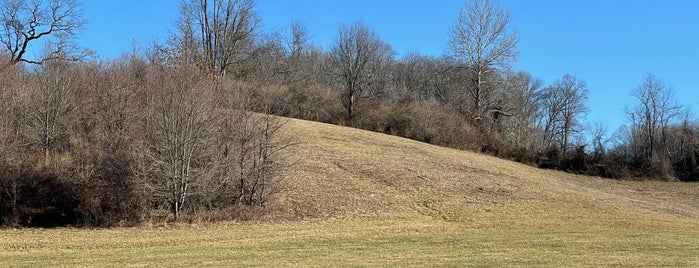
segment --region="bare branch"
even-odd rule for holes
[[[180,48],[182,56],[206,71],[215,73],[224,76],[237,64],[245,60],[246,56],[245,50],[253,41],[259,22],[257,15],[254,10],[255,0],[190,0],[182,2],[181,13],[178,24],[179,32],[175,38],[182,47]]]
[[[67,48],[75,48],[70,44],[77,31],[83,27],[85,23],[82,17],[82,7],[76,0],[41,0],[37,1],[19,0],[7,0],[0,8],[0,19],[3,25],[0,29],[0,43],[10,56],[9,63],[14,64],[21,62],[36,64],[42,64],[49,60],[58,59],[79,60],[81,52],[71,56]],[[47,39],[51,43],[55,44],[53,50],[40,59],[30,59],[25,56],[31,45],[42,39]]]
[[[492,77],[491,73],[499,67],[506,67],[516,58],[518,53],[516,49],[519,39],[516,32],[511,26],[511,19],[509,11],[501,8],[492,0],[468,0],[465,6],[461,11],[457,20],[450,32],[450,45],[453,56],[470,74],[465,78],[468,82],[467,90],[471,98],[472,106],[469,112],[478,122],[488,109],[488,99],[493,87],[488,81]]]
[[[379,85],[375,79],[385,66],[387,62],[391,61],[395,53],[388,43],[384,42],[367,26],[360,22],[358,22],[350,26],[345,26],[340,28],[331,53],[335,72],[343,91],[343,98],[342,102],[345,107],[348,120],[352,121],[356,113],[356,101],[365,94],[374,95],[382,89],[377,88]]]

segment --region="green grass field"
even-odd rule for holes
[[[532,168],[524,165],[477,154],[432,146],[390,136],[322,124],[293,120],[288,123],[288,133],[301,138],[290,157],[296,164],[287,172],[285,182],[288,188],[269,205],[266,214],[253,221],[241,223],[185,224],[166,225],[158,223],[140,227],[100,229],[59,228],[55,229],[0,229],[0,267],[111,266],[246,266],[394,266],[573,267],[646,266],[699,267],[699,185],[690,183],[641,181],[620,181],[578,176]]]

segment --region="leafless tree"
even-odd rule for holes
[[[276,194],[288,188],[283,183],[283,179],[280,175],[281,171],[289,165],[284,159],[289,147],[295,144],[289,137],[283,135],[282,130],[286,121],[267,112],[260,115],[254,122],[257,126],[257,138],[251,145],[254,149],[252,152],[249,180],[246,184],[241,185],[243,189],[247,188],[247,205],[266,205],[269,200]]]
[[[223,182],[220,188],[224,192],[220,194],[229,199],[230,205],[263,206],[276,194],[286,189],[279,174],[289,163],[284,159],[289,147],[294,145],[292,138],[286,135],[283,130],[286,120],[273,116],[275,104],[265,91],[245,83],[228,81],[224,83],[228,89],[229,108],[221,113],[220,128],[220,142],[219,149],[223,165]]]
[[[507,67],[517,56],[518,35],[511,25],[511,19],[509,11],[498,6],[494,0],[468,0],[460,12],[457,20],[449,32],[450,38],[449,44],[454,58],[460,63],[458,67],[467,70],[465,90],[472,105],[468,111],[472,117],[478,121],[487,113],[489,98],[496,85],[492,74],[500,67]]]
[[[592,123],[588,128],[588,134],[591,139],[592,151],[595,159],[599,161],[606,153],[606,149],[607,145],[612,139],[612,138],[608,136],[608,130],[606,126],[603,122],[598,121]]]
[[[681,106],[675,102],[671,88],[661,80],[649,73],[644,76],[641,83],[633,92],[633,96],[638,101],[636,105],[627,109],[627,116],[633,128],[639,130],[637,131],[639,141],[642,146],[639,151],[645,159],[650,159],[654,156],[660,157],[661,153],[664,157],[668,157],[667,148],[668,127],[672,121],[681,115]]]
[[[153,93],[148,116],[144,118],[143,129],[146,133],[143,148],[143,155],[141,161],[140,175],[153,195],[166,202],[177,220],[192,196],[204,189],[216,173],[214,130],[217,118],[214,112],[213,97],[201,76],[190,70],[165,70],[155,71],[150,89]]]
[[[561,153],[565,154],[570,146],[573,135],[581,131],[581,118],[587,111],[587,87],[584,81],[578,79],[570,75],[564,75],[561,79],[557,80],[551,85],[544,89],[540,99],[541,118],[539,123],[544,135],[542,147],[547,148],[557,144]]]
[[[237,64],[246,59],[246,51],[254,41],[255,32],[259,24],[259,20],[254,10],[255,0],[187,0],[182,3],[180,17],[178,23],[179,32],[177,37],[178,45],[185,50],[189,50],[184,54],[194,59],[190,60],[204,69],[224,76]]]
[[[30,77],[23,65],[9,65],[4,68],[0,67],[0,101],[4,104],[0,109],[0,131],[6,133],[7,137],[15,136],[11,139],[3,139],[4,142],[13,141],[17,142],[22,122],[22,118],[19,114],[23,109],[21,96],[26,93],[27,89],[30,85]]]
[[[537,115],[539,108],[538,98],[540,97],[543,83],[540,79],[534,77],[530,74],[522,72],[511,74],[506,74],[505,83],[501,97],[503,105],[499,114],[502,117],[506,117],[507,131],[506,136],[508,141],[516,148],[524,148],[535,149],[536,132],[535,130]]]
[[[257,114],[249,112],[243,112],[239,114],[239,130],[235,133],[236,151],[235,160],[237,173],[238,205],[265,205],[269,198],[283,189],[278,178],[278,173],[283,165],[280,161],[279,156],[291,143],[284,142],[278,135],[285,122],[268,114]]]
[[[447,98],[440,95],[443,91],[440,91],[441,78],[444,69],[446,68],[443,60],[439,58],[427,56],[423,56],[418,54],[410,54],[405,57],[395,64],[392,77],[393,77],[395,86],[398,90],[404,90],[416,96],[418,100],[426,101],[429,100],[442,100]]]
[[[395,53],[391,47],[380,39],[369,27],[359,21],[349,26],[341,26],[334,42],[331,54],[336,76],[341,86],[343,94],[342,99],[342,103],[345,108],[347,119],[351,122],[357,114],[357,101],[366,94],[375,94],[381,91],[380,84],[376,81],[385,65],[392,60]]]
[[[0,68],[0,102],[4,104],[0,106],[0,204],[0,212],[5,208],[9,210],[9,215],[5,215],[4,219],[0,220],[0,224],[14,224],[17,220],[17,204],[21,196],[20,185],[17,179],[23,156],[21,133],[23,127],[24,111],[23,103],[20,99],[22,92],[27,90],[29,77],[21,65],[15,65],[4,68]]]
[[[688,116],[683,119],[681,124],[676,126],[670,131],[669,146],[674,148],[672,158],[677,170],[677,175],[686,179],[698,180],[699,174],[699,126],[695,121],[694,123],[690,122]]]
[[[44,164],[48,167],[55,149],[68,141],[68,123],[72,121],[70,113],[74,109],[75,103],[75,98],[74,94],[77,86],[77,82],[74,75],[71,72],[71,66],[61,62],[53,61],[48,64],[42,66],[37,74],[37,79],[38,83],[29,91],[26,107],[26,134],[29,142],[40,146],[44,154]]]
[[[253,47],[250,56],[242,63],[238,65],[236,78],[240,80],[255,83],[261,85],[279,85],[284,82],[288,71],[288,59],[283,42],[283,37],[276,33],[265,35],[260,35]]]
[[[75,0],[4,0],[0,5],[0,41],[4,50],[11,56],[8,63],[13,64],[21,62],[40,64],[52,59],[78,59],[84,56],[84,52],[78,50],[73,41],[75,35],[85,24],[80,3]],[[38,59],[29,59],[26,54],[31,45],[36,44],[38,40],[49,40],[50,51]]]
[[[287,56],[285,70],[285,83],[293,88],[297,86],[307,86],[315,77],[312,76],[319,76],[318,72],[314,71],[314,63],[311,54],[316,49],[309,44],[310,37],[305,26],[299,22],[293,22],[290,27],[288,32],[284,38],[285,48]]]
[[[286,44],[289,57],[293,59],[297,59],[303,53],[308,49],[310,37],[308,32],[305,26],[300,22],[296,21],[291,23],[290,30],[290,35],[287,40]]]

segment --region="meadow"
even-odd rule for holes
[[[152,222],[135,227],[106,228],[0,229],[0,263],[2,267],[109,266],[273,266],[400,266],[565,267],[644,266],[697,267],[699,262],[699,188],[694,183],[647,181],[622,181],[580,176],[536,168],[479,154],[438,147],[382,134],[291,119],[287,124],[287,133],[301,138],[290,157],[294,163],[285,174],[286,190],[272,201],[263,215],[248,221],[207,223],[203,222],[181,223]]]

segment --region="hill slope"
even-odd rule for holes
[[[293,149],[291,159],[297,162],[286,174],[285,183],[293,188],[281,194],[269,205],[268,222],[223,222],[185,225],[99,229],[58,228],[54,229],[0,229],[0,266],[18,267],[55,266],[114,266],[118,265],[167,266],[323,267],[327,266],[420,267],[446,266],[453,267],[567,267],[648,266],[699,267],[699,237],[698,184],[683,183],[614,181],[535,169],[524,165],[477,154],[433,146],[399,138],[353,129],[295,120],[289,120],[287,134],[298,136],[300,144]],[[299,219],[311,219],[273,222],[277,219]]]
[[[286,126],[289,135],[295,135],[299,144],[292,149],[290,159],[295,163],[286,173],[284,182],[289,189],[276,198],[270,207],[272,217],[293,218],[323,218],[382,215],[400,217],[423,216],[468,222],[475,224],[565,224],[610,221],[622,224],[652,222],[675,222],[682,219],[696,219],[699,215],[699,185],[690,183],[642,181],[619,181],[574,175],[547,170],[542,170],[521,164],[475,153],[440,147],[392,136],[344,127],[290,119]]]

